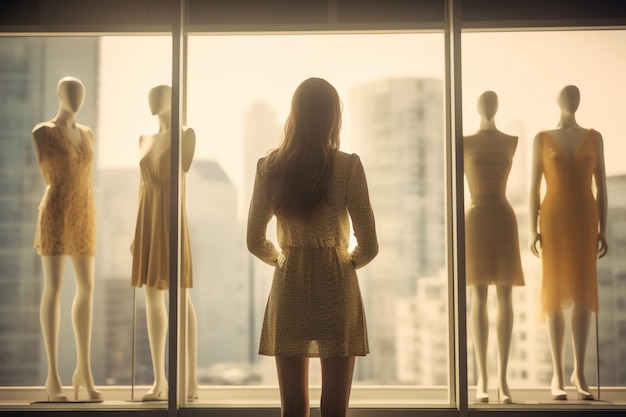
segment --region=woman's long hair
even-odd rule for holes
[[[326,200],[328,184],[332,174],[332,159],[335,150],[339,148],[339,133],[341,125],[341,108],[338,93],[332,85],[320,78],[309,78],[300,84],[293,95],[290,113],[285,124],[283,139],[279,148],[271,151],[267,156],[264,164],[267,176],[266,187],[266,194],[275,214],[290,219],[309,221],[313,218]]]

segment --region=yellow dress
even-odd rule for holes
[[[87,127],[78,125],[81,135],[81,142],[78,147],[71,140],[60,133],[54,122],[45,122],[35,127],[35,130],[45,128],[46,140],[40,143],[40,168],[47,186],[39,207],[39,213],[34,245],[40,255],[94,256],[96,244],[96,214],[92,180],[93,144],[93,136]]]
[[[466,241],[466,285],[504,284],[511,285],[525,285],[521,264],[516,216],[505,195],[507,181],[518,139],[511,137],[473,137],[464,140],[464,168],[469,187],[471,198],[465,217]]]
[[[133,256],[131,285],[140,288],[143,284],[159,289],[169,289],[170,207],[170,160],[171,156],[170,133],[166,132],[143,137],[140,146],[140,180],[139,205],[134,239],[131,249]],[[181,198],[180,210],[181,214],[181,257],[180,262],[181,278],[181,287],[192,288],[192,266],[185,200],[185,173],[182,172],[181,186],[180,190]]]
[[[266,227],[274,214],[264,194],[263,158],[259,161],[248,219],[248,248],[257,257],[276,268],[264,316],[259,352],[263,355],[284,355],[322,357],[345,356],[364,356],[369,352],[365,316],[356,271],[374,258],[378,250],[377,238],[364,170],[358,156],[336,151],[333,160],[333,173],[327,190],[327,199],[314,226],[277,217],[277,240],[286,261],[279,267],[277,260],[280,252],[266,237]],[[350,218],[358,244],[349,253]]]
[[[540,133],[541,147],[541,161],[546,184],[546,192],[540,207],[539,223],[541,238],[541,254],[543,274],[542,281],[542,306],[544,312],[550,313],[566,306],[573,301],[594,311],[598,311],[597,273],[596,268],[598,233],[599,228],[598,207],[592,189],[592,178],[596,169],[597,156],[594,130],[589,130],[571,159],[562,148],[547,132]]]

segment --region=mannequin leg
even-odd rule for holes
[[[193,400],[198,398],[198,385],[196,376],[197,362],[197,316],[190,296],[187,294],[186,299],[187,297],[187,376],[188,380],[187,391],[187,398]]]
[[[512,303],[512,285],[496,285],[498,305],[498,311],[496,327],[497,334],[499,366],[498,367],[498,391],[500,401],[504,403],[512,403],[511,396],[507,381],[507,370],[511,340],[514,319]]]
[[[559,309],[554,312],[547,315],[549,338],[553,364],[553,376],[551,384],[551,394],[553,399],[558,400],[563,400],[567,399],[566,393],[564,389],[563,377],[564,367],[563,369],[564,359],[564,337],[565,329],[564,316],[562,310]]]
[[[473,331],[473,338],[474,346],[478,368],[478,378],[476,390],[476,400],[480,402],[487,402],[488,400],[487,353],[489,330],[487,307],[488,285],[471,285],[471,297],[470,314]]]
[[[74,397],[77,401],[80,386],[83,386],[86,390],[90,399],[94,399],[98,400],[102,398],[101,392],[95,389],[90,362],[90,351],[92,322],[94,275],[94,257],[82,256],[72,256],[72,261],[76,284],[76,292],[72,307],[72,322],[74,331],[77,355],[77,365],[72,380],[74,391]]]
[[[49,401],[67,401],[67,397],[63,393],[61,380],[58,368],[58,343],[60,319],[60,291],[62,282],[64,262],[65,258],[61,256],[55,256],[43,255],[41,258],[43,271],[44,283],[43,291],[40,306],[40,320],[47,357],[48,369],[48,374],[45,386],[47,395]]]
[[[591,311],[585,307],[578,305],[576,302],[573,307],[572,316],[572,337],[574,353],[574,369],[570,380],[577,390],[579,399],[590,400],[594,399],[587,384],[584,374],[584,366],[586,351],[591,319]]]
[[[155,380],[153,385],[149,391],[143,396],[142,401],[152,401],[166,398],[168,385],[165,370],[165,348],[167,333],[168,321],[168,317],[165,304],[165,291],[148,286],[145,286],[147,326],[148,334],[153,366],[153,371]]]

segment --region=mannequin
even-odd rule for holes
[[[548,331],[553,364],[553,377],[551,383],[551,396],[556,400],[568,399],[564,387],[563,367],[565,322],[563,312],[565,306],[572,304],[572,316],[571,321],[574,358],[574,369],[570,380],[577,390],[579,400],[594,400],[584,376],[584,362],[592,311],[598,313],[598,302],[596,268],[596,259],[605,255],[608,249],[605,236],[607,208],[606,178],[603,155],[603,141],[600,133],[592,129],[586,129],[577,124],[575,114],[580,102],[580,92],[576,86],[568,85],[560,90],[557,100],[561,113],[559,122],[555,129],[538,133],[534,140],[532,175],[530,200],[531,252],[542,259],[542,308],[548,323]],[[546,183],[546,192],[540,205],[540,188],[542,177]],[[592,180],[595,180],[596,193],[594,197]]]
[[[73,77],[64,77],[58,83],[59,108],[56,116],[50,121],[37,124],[32,131],[32,135],[39,165],[46,187],[40,206],[34,245],[41,257],[44,281],[40,310],[40,318],[48,365],[48,375],[45,385],[48,401],[63,402],[68,398],[64,395],[58,368],[58,343],[60,320],[60,293],[66,257],[70,256],[76,281],[76,292],[72,307],[72,323],[76,342],[77,362],[72,379],[74,399],[78,400],[79,389],[84,386],[90,400],[101,401],[101,392],[95,389],[90,362],[90,352],[92,317],[95,253],[95,206],[93,194],[92,175],[93,147],[94,137],[89,127],[76,123],[76,116],[83,103],[85,89],[81,81]]]
[[[464,165],[471,196],[471,202],[466,213],[466,269],[467,283],[471,288],[471,306],[470,315],[473,331],[473,337],[478,369],[476,396],[477,402],[488,402],[487,351],[489,328],[487,309],[488,286],[495,283],[498,303],[497,328],[498,362],[498,395],[501,403],[511,403],[512,399],[506,377],[513,323],[512,285],[524,285],[520,256],[516,217],[505,195],[506,184],[518,138],[498,131],[494,119],[498,106],[498,97],[493,91],[485,91],[479,98],[477,107],[481,117],[480,129],[474,134],[464,138]]]
[[[133,256],[132,285],[138,287],[145,285],[147,324],[155,381],[151,388],[143,397],[144,402],[165,399],[167,395],[168,385],[165,370],[165,347],[167,332],[168,318],[165,301],[165,294],[169,286],[169,222],[171,113],[171,87],[160,84],[149,91],[149,104],[152,114],[157,116],[159,121],[159,132],[141,135],[139,142],[141,178],[139,208],[135,237],[131,249]],[[191,258],[185,206],[185,174],[190,168],[195,148],[195,132],[190,128],[183,128],[181,152],[181,166],[182,170],[181,189],[181,287],[192,288]],[[198,385],[196,378],[197,352],[197,323],[196,314],[191,299],[185,291],[187,315],[187,398],[192,400],[197,398]]]

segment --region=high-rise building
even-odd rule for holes
[[[245,235],[237,216],[237,191],[233,183],[218,162],[211,160],[194,160],[187,175],[187,214],[192,255],[193,273],[193,288],[188,291],[194,303],[198,322],[198,367],[206,369],[215,365],[247,363],[249,355],[249,324],[248,283],[246,273]],[[216,383],[227,383],[217,377]]]
[[[45,382],[47,362],[39,322],[39,306],[42,287],[41,263],[33,247],[38,205],[43,194],[44,184],[39,171],[30,132],[36,123],[52,119],[58,110],[57,83],[62,76],[72,75],[80,78],[86,89],[86,100],[79,114],[79,122],[95,129],[98,91],[98,38],[71,38],[8,37],[0,39],[0,146],[0,290],[3,299],[0,305],[0,385],[41,385]],[[59,367],[63,380],[69,382],[75,363],[72,329],[69,318],[73,279],[67,266],[62,295],[61,330],[59,349]]]
[[[598,261],[598,278],[600,305],[600,310],[598,316],[598,332],[600,351],[598,352],[600,381],[602,386],[621,386],[626,385],[626,345],[618,342],[626,337],[626,174],[607,177],[608,212],[607,219],[607,232],[608,252],[606,256]],[[594,344],[594,340],[589,341]]]
[[[245,113],[243,122],[244,160],[244,189],[242,205],[242,210],[245,214],[243,222],[247,216],[247,210],[252,194],[258,160],[266,155],[268,151],[279,146],[282,136],[275,111],[268,104],[261,102],[254,102]],[[247,266],[247,277],[249,282],[250,324],[250,356],[249,360],[253,363],[262,360],[257,353],[265,308],[273,273],[273,269],[248,253],[246,258]],[[275,242],[275,222],[273,219],[268,226],[268,238]]]
[[[443,92],[443,81],[438,79],[399,78],[375,81],[355,88],[349,97],[354,119],[351,123],[353,133],[352,144],[361,157],[366,171],[372,205],[376,217],[380,251],[376,259],[360,273],[369,329],[370,349],[378,354],[367,358],[360,367],[356,377],[379,383],[394,383],[397,379],[397,358],[396,335],[397,331],[396,304],[398,298],[416,297],[419,278],[437,276],[445,266],[445,206]]]
[[[131,168],[116,168],[100,169],[96,188],[97,204],[97,251],[92,343],[92,368],[96,384],[109,385],[143,385],[152,384],[153,374],[150,350],[148,342],[144,294],[143,289],[136,289],[131,286],[132,254],[130,250],[133,240],[138,208],[139,172],[138,166]]]

